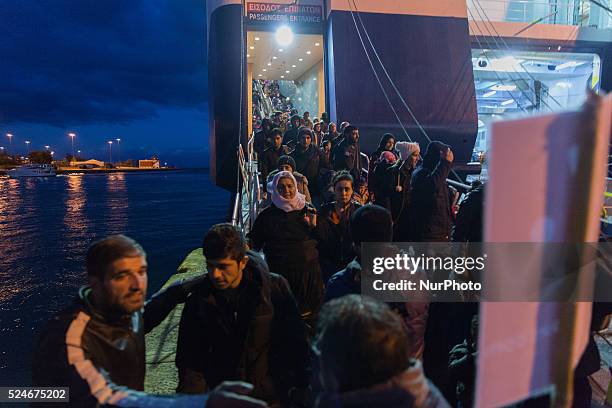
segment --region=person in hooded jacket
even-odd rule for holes
[[[259,213],[248,236],[251,242],[251,247],[258,251],[263,251],[271,271],[286,278],[297,301],[303,320],[312,328],[323,297],[323,286],[319,262],[319,255],[317,243],[316,223],[317,219],[316,210],[306,202],[305,196],[297,191],[296,181],[292,173],[287,171],[282,171],[276,174],[268,186],[268,192],[271,196],[271,205]]]
[[[454,156],[449,146],[437,141],[432,141],[428,146],[421,165],[413,173],[411,183],[411,204],[409,224],[409,241],[418,242],[444,242],[450,240],[451,228],[449,193],[446,180],[450,172]]]
[[[355,126],[349,125],[345,127],[343,134],[343,139],[332,151],[332,161],[335,171],[346,170],[352,175],[357,187],[358,182],[361,178],[362,162],[361,154],[359,144],[359,129]]]
[[[357,295],[348,295],[325,304],[321,311],[316,340],[313,346],[323,390],[315,404],[316,408],[413,408],[446,408],[450,406],[433,383],[425,377],[419,360],[410,358],[410,353],[412,338],[407,334],[397,313],[387,305],[370,298]]]
[[[361,265],[362,243],[369,242],[375,242],[380,243],[391,242],[393,234],[393,226],[390,212],[381,206],[369,204],[358,208],[351,217],[349,225],[350,235],[353,242],[353,247],[356,257],[342,270],[334,274],[326,284],[325,302],[351,294],[361,294],[362,269]],[[405,330],[411,339],[410,356],[417,358],[421,358],[425,347],[424,340],[429,305],[427,301],[412,301],[404,303],[390,303],[391,308],[402,318]],[[393,253],[397,254],[397,249],[391,247]]]
[[[204,237],[202,246],[208,272],[205,279],[195,287],[182,312],[177,346],[176,363],[179,373],[178,393],[200,393],[226,380],[246,380],[254,385],[253,395],[265,401],[271,406],[289,406],[298,402],[290,400],[297,395],[304,395],[309,383],[308,362],[308,347],[305,327],[300,317],[295,300],[284,277],[269,272],[266,263],[259,254],[247,250],[247,242],[240,230],[231,224],[225,223],[213,226]]]
[[[283,137],[283,144],[288,146],[290,149],[294,149],[298,142],[298,134],[300,126],[300,119],[301,119],[299,115],[296,114],[291,116],[290,122],[290,126],[285,133]]]
[[[306,127],[302,127],[299,131],[298,136],[298,144],[295,149],[290,155],[294,158],[296,165],[296,171],[304,175],[307,179],[308,183],[314,194],[318,192],[316,187],[319,170],[320,153],[317,147],[312,142],[314,136],[312,130]]]
[[[265,149],[271,146],[273,134],[272,133],[272,121],[268,118],[264,118],[261,123],[261,130],[255,133],[253,145],[253,149],[257,153],[259,161],[263,156]]]
[[[321,208],[318,218],[318,225],[320,260],[324,283],[328,280],[332,275],[345,267],[355,256],[349,229],[349,221],[352,215],[361,205],[353,201],[353,178],[347,171],[337,172],[332,182],[336,200],[325,204]]]

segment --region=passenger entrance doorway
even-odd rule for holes
[[[310,120],[315,122],[325,110],[325,82],[323,60],[323,36],[316,34],[299,34],[291,32],[289,27],[283,26],[273,31],[247,31],[247,54],[248,114],[251,119],[247,121],[249,135],[260,130],[262,119],[267,118],[277,122],[272,125],[285,131],[289,123],[290,116],[297,111],[298,115],[303,118],[305,112],[309,112]]]

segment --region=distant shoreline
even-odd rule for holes
[[[91,169],[69,168],[65,168],[57,169],[56,172],[57,175],[66,174],[94,174],[117,173],[150,173],[157,172],[178,171],[185,170],[188,168],[132,168],[120,167],[122,168],[100,169]],[[0,175],[8,175],[9,169],[0,169]]]
[[[179,168],[141,168],[119,167],[121,168],[97,169],[91,169],[69,168],[61,168],[56,170],[56,174],[68,174],[79,173],[88,174],[111,173],[116,173],[127,172],[132,173],[137,172],[141,172],[145,173],[150,172],[157,172],[172,171],[183,170]]]
[[[180,172],[189,171],[201,171],[210,172],[210,167],[184,167],[152,169],[128,168],[120,167],[122,168],[104,169],[89,169],[63,168],[60,170],[56,170],[57,174],[94,174],[117,173],[145,173],[171,171],[176,171]],[[0,167],[0,176],[7,176],[9,168]]]

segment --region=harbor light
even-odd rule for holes
[[[275,36],[277,43],[282,46],[287,46],[292,43],[294,35],[292,31],[288,26],[284,25],[277,29]]]

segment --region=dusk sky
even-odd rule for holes
[[[181,166],[202,167],[208,164],[208,140],[206,32],[205,0],[138,0],[68,1],[19,0],[3,2],[0,13],[2,24],[0,28],[0,132],[0,146],[10,147],[6,132],[13,133],[12,150],[22,153],[26,150],[25,139],[32,142],[32,150],[38,150],[47,145],[62,157],[71,150],[69,132],[76,132],[75,146],[87,158],[108,159],[108,140],[121,138],[121,152],[113,151],[113,159],[142,158],[156,153],[163,160]]]

